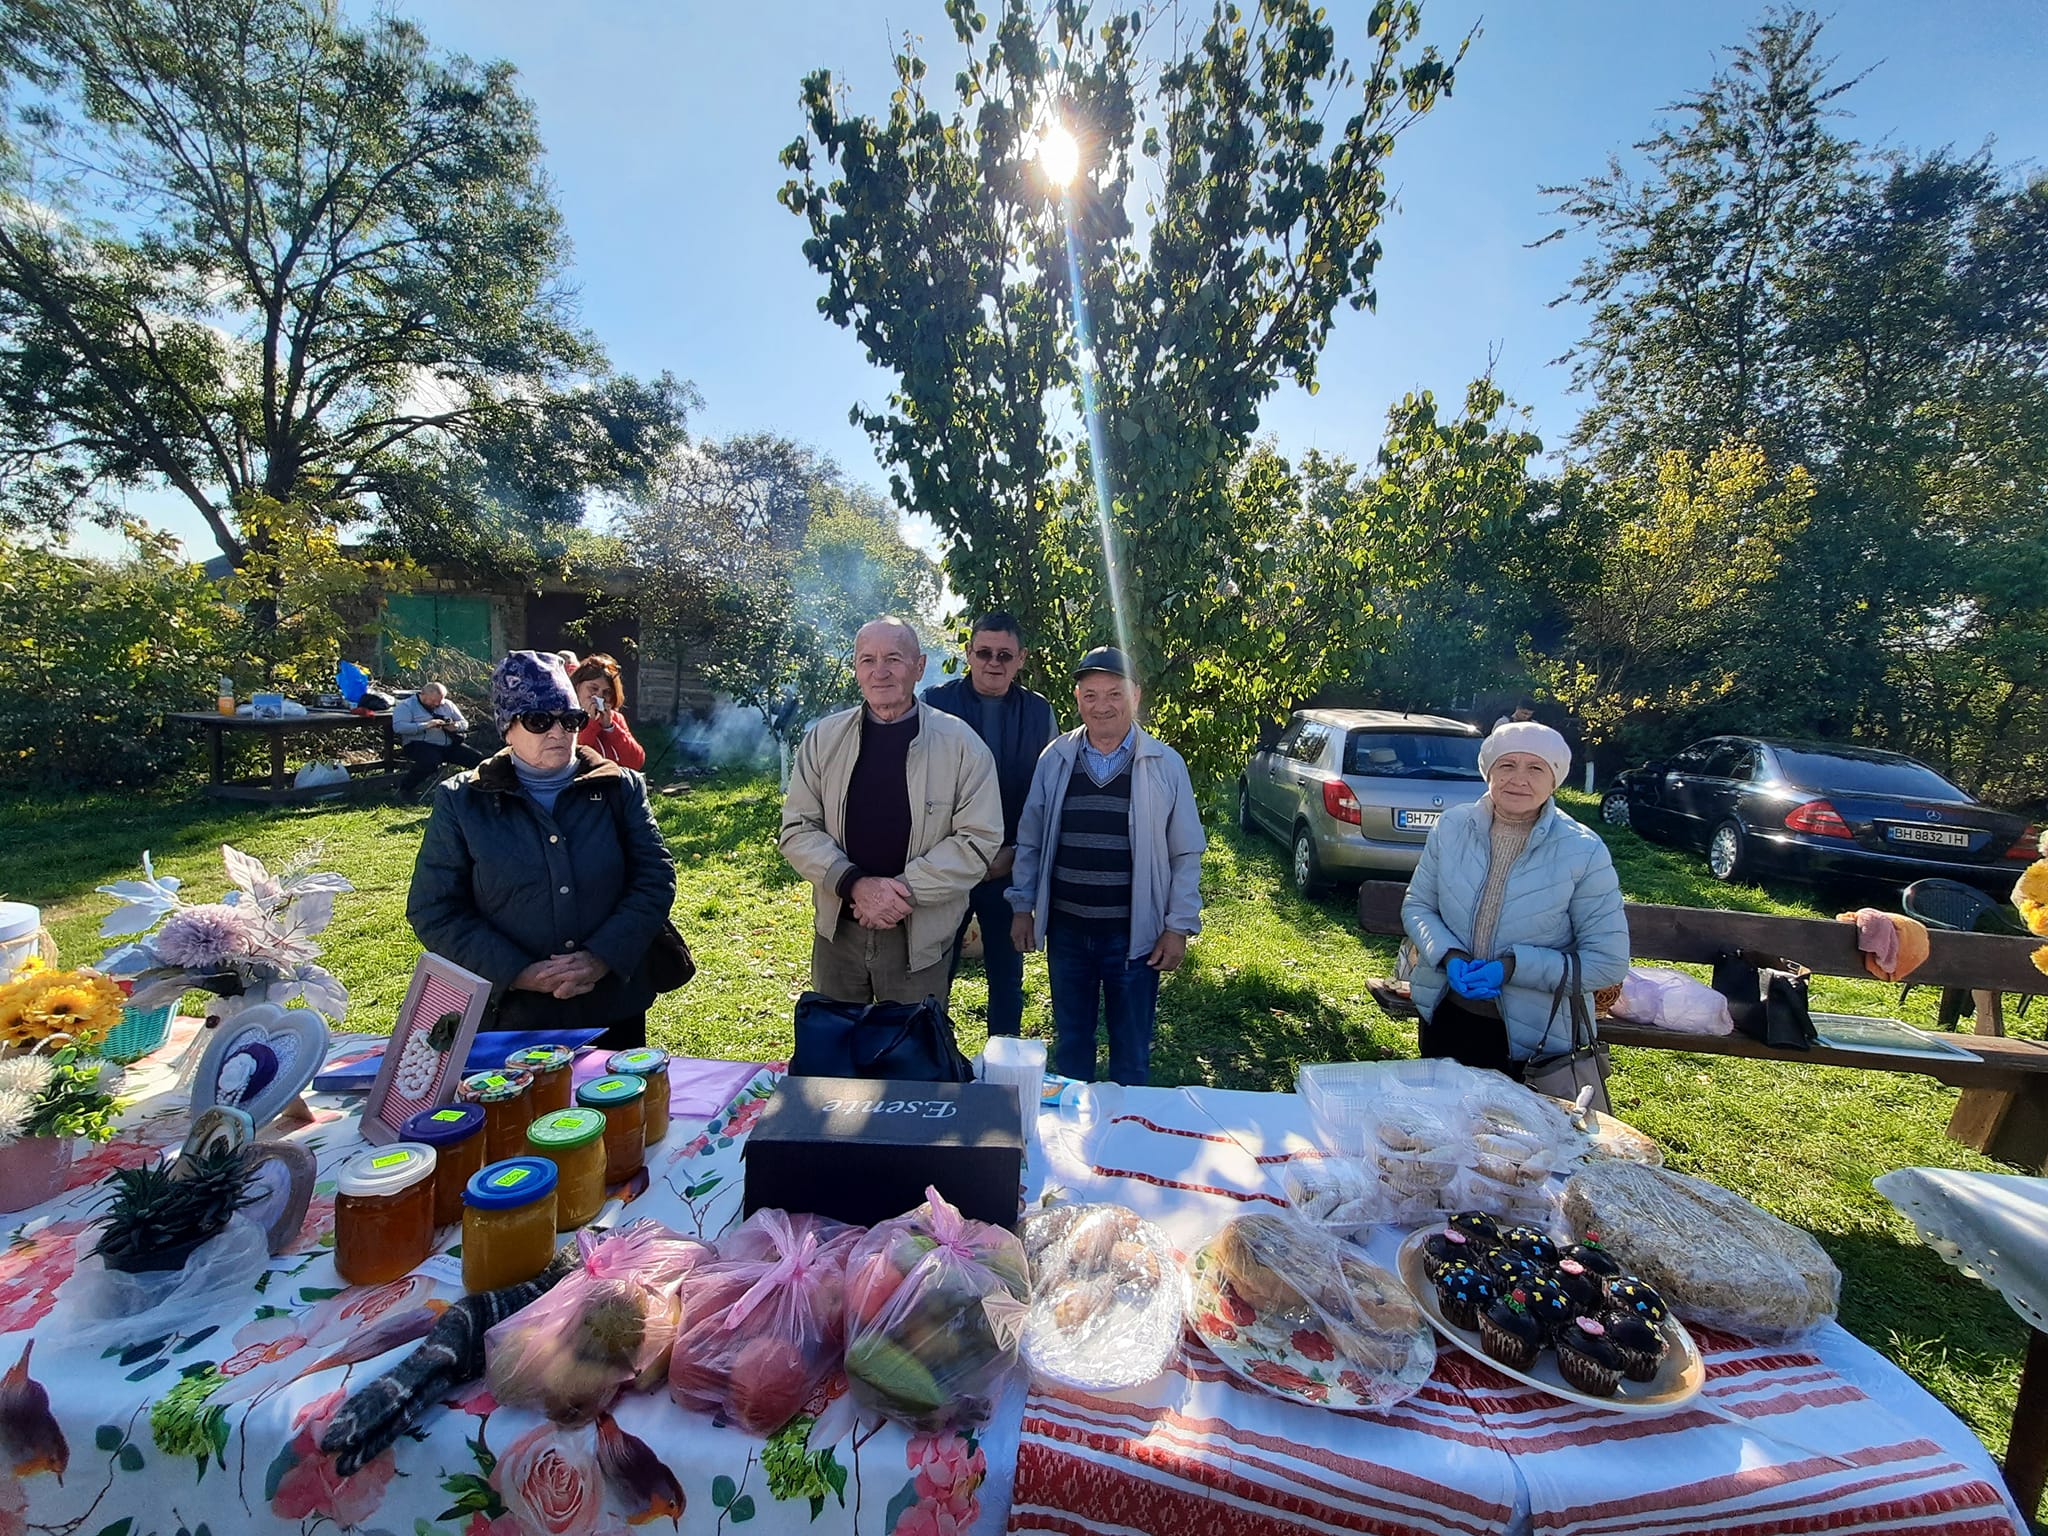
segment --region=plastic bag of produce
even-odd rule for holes
[[[487,1382],[493,1396],[503,1405],[535,1408],[561,1424],[582,1424],[594,1419],[628,1383],[648,1391],[666,1376],[679,1322],[678,1288],[685,1275],[714,1256],[711,1246],[677,1235],[656,1221],[642,1219],[609,1234],[577,1233],[583,1265],[531,1306],[491,1328],[485,1337]]]
[[[848,1263],[847,1298],[850,1324],[845,1366],[852,1396],[864,1407],[930,1433],[985,1421],[1004,1375],[1016,1365],[1029,1294],[1026,1259],[1020,1239],[1005,1229],[967,1219],[929,1187],[925,1206],[877,1226],[860,1241]]]
[[[840,1362],[845,1336],[845,1272],[848,1255],[863,1230],[824,1218],[769,1209],[760,1211],[718,1241],[715,1258],[690,1273],[680,1291],[684,1323],[672,1350],[669,1375],[671,1395],[683,1405],[725,1415],[750,1433],[769,1435],[795,1417]]]

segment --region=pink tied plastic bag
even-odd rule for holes
[[[643,1392],[658,1384],[667,1373],[680,1319],[679,1287],[686,1274],[715,1255],[711,1246],[676,1234],[656,1221],[643,1218],[609,1234],[577,1233],[583,1266],[536,1302],[486,1333],[486,1382],[500,1404],[538,1409],[562,1424],[582,1424],[594,1419],[629,1383]]]
[[[846,1361],[850,1392],[862,1407],[928,1432],[970,1426],[986,1419],[1003,1377],[1015,1366],[1030,1292],[1023,1245],[1011,1231],[965,1218],[929,1187],[925,1206],[873,1228],[855,1247],[849,1261],[847,1289],[850,1329]]]
[[[693,1271],[682,1291],[684,1325],[672,1351],[669,1375],[671,1396],[685,1406],[722,1414],[753,1434],[771,1434],[804,1408],[840,1364],[844,1340],[844,1274],[848,1255],[862,1230],[813,1216],[764,1209],[717,1242],[717,1258]]]

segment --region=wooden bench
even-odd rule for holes
[[[1929,958],[1910,977],[1912,983],[1969,989],[1978,994],[1979,1033],[1957,1042],[1983,1058],[1980,1062],[1887,1055],[1819,1046],[1803,1051],[1776,1050],[1745,1035],[1699,1035],[1603,1017],[1599,1036],[1609,1044],[1927,1075],[1963,1090],[1948,1128],[1951,1137],[2031,1172],[2048,1171],[2048,1047],[2000,1035],[1996,999],[2001,993],[2043,994],[2048,987],[2030,959],[2036,940],[1931,929]],[[1735,949],[1796,961],[1819,974],[1868,979],[1851,923],[1730,911],[1627,903],[1631,954],[1639,959],[1706,964]],[[1360,886],[1358,924],[1367,934],[1401,936],[1400,906],[1408,887],[1391,881],[1369,881]],[[1403,996],[1380,984],[1371,990],[1384,1011],[1399,1014]]]

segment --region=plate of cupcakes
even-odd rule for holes
[[[1590,1232],[1586,1241],[1562,1246],[1536,1228],[1498,1223],[1483,1212],[1465,1211],[1411,1234],[1400,1247],[1397,1271],[1426,1317],[1449,1342],[1512,1378],[1568,1401],[1625,1413],[1663,1414],[1683,1405],[1701,1392],[1704,1366],[1694,1342],[1652,1287],[1626,1273]]]

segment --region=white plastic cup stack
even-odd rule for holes
[[[1034,1136],[1046,1066],[1047,1048],[1043,1041],[998,1035],[989,1037],[982,1055],[984,1082],[1011,1086],[1019,1101],[1021,1126],[1028,1149]]]

